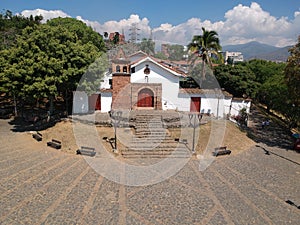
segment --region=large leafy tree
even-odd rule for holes
[[[19,99],[30,99],[49,98],[51,103],[54,98],[60,95],[66,97],[66,95],[74,90],[80,81],[81,77],[85,72],[88,67],[100,54],[100,49],[91,42],[85,42],[79,39],[75,32],[71,29],[69,29],[63,25],[55,25],[44,24],[25,28],[17,40],[16,46],[11,48],[8,56],[4,50],[0,54],[0,69],[1,79],[0,79],[2,90],[11,93]],[[52,107],[49,108],[52,112]]]
[[[120,36],[119,32],[115,32],[113,39],[113,44],[115,45],[119,44],[120,40]]]
[[[256,81],[262,84],[268,80],[271,77],[275,75],[283,75],[284,69],[286,65],[285,63],[280,63],[269,61],[258,59],[253,59],[247,62],[241,64],[243,64],[252,70],[256,76]]]
[[[248,67],[241,64],[238,64],[233,67],[230,65],[221,65],[217,67],[214,69],[214,73],[221,87],[225,89],[236,97],[242,97],[247,96],[252,98],[256,96],[257,90],[259,86],[259,84],[255,79],[255,74]]]
[[[202,79],[200,82],[200,86],[202,83],[206,78],[206,68],[205,64],[208,64],[209,67],[212,67],[212,63],[211,58],[212,55],[219,56],[219,51],[222,49],[220,43],[217,32],[212,30],[213,31],[209,31],[202,27],[202,35],[195,35],[192,40],[192,42],[188,44],[188,48],[193,54],[193,55],[197,57],[192,57],[192,63],[194,64],[198,57],[200,57],[202,61]]]
[[[3,49],[8,49],[16,43],[16,41],[17,35],[21,35],[22,30],[28,26],[33,26],[36,24],[40,24],[40,23],[43,18],[42,16],[34,16],[36,17],[31,16],[28,18],[24,17],[21,15],[13,15],[11,11],[8,10],[4,13],[0,13],[0,50]]]
[[[287,85],[286,85],[283,74],[275,74],[266,79],[268,80],[263,83],[262,83],[258,90],[258,95],[257,97],[260,103],[262,103],[267,106],[267,111],[271,110],[271,109],[284,114],[288,111],[288,101],[289,103],[288,94]]]
[[[151,39],[149,39],[143,38],[140,44],[139,45],[140,50],[148,54],[149,55],[154,55],[155,53],[155,42]]]
[[[300,35],[298,38],[298,43],[289,50],[290,54],[288,58],[287,65],[285,71],[285,79],[287,84],[290,102],[291,112],[292,116],[293,115],[292,119],[294,123],[298,123],[299,125],[300,117]]]
[[[92,28],[88,26],[84,23],[74,18],[55,18],[48,21],[47,24],[51,26],[61,26],[65,28],[69,31],[76,35],[78,40],[79,40],[84,44],[91,43],[95,46],[100,50],[104,50],[105,46],[102,35],[101,35],[97,32],[95,32]]]
[[[183,59],[184,53],[184,47],[181,45],[170,45],[168,50],[169,52],[169,59],[172,60],[178,60],[178,61]]]

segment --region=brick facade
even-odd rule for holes
[[[113,75],[112,80],[112,109],[129,109],[131,108],[131,104],[130,99],[131,99],[130,82],[130,75],[126,74],[120,74],[116,75]]]
[[[120,75],[116,76],[113,76],[113,82],[112,109],[114,110],[118,109],[133,110],[138,109],[137,105],[138,101],[138,96],[141,90],[145,89],[145,88],[149,89],[153,92],[153,96],[154,100],[153,109],[161,110],[162,108],[162,85],[159,83],[130,83],[130,76],[125,76]]]

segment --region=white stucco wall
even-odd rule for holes
[[[105,93],[101,93],[101,112],[107,112],[111,110],[112,98],[112,93],[110,92],[103,92]]]
[[[225,96],[218,97],[212,96],[205,96],[205,97],[200,100],[202,100],[201,105],[201,109],[203,113],[208,113],[209,110],[211,115],[212,113],[213,115],[213,116],[221,118],[225,117],[229,113],[231,101],[231,98],[225,98]]]
[[[229,115],[230,113],[230,108],[232,100],[232,98],[226,98],[228,99],[224,99],[224,113],[225,115]]]
[[[250,113],[251,101],[239,100],[237,100],[233,99],[231,104],[231,108],[230,115],[232,116],[236,116],[238,115],[240,110],[244,108],[246,108],[246,112],[249,113]]]
[[[179,101],[180,105],[178,108],[179,111],[190,111],[191,97],[200,97],[201,99],[201,103],[200,112],[203,113],[208,113],[213,114],[216,118],[218,113],[218,117],[223,117],[230,113],[229,112],[231,102],[231,98],[225,98],[225,96],[222,96],[218,99],[216,96],[212,95],[198,94],[194,94],[180,93],[178,96],[178,103]]]
[[[100,89],[110,89],[111,87],[109,83],[109,79],[112,79],[112,74],[106,73],[108,74],[105,74],[100,84]]]
[[[150,70],[150,74],[146,75],[148,76],[148,83],[161,83],[162,85],[162,99],[163,109],[175,109],[179,107],[180,107],[180,102],[177,96],[178,95],[179,87],[179,76],[177,76],[155,64],[150,61],[145,61],[135,66],[135,73],[131,73],[131,83],[147,83],[146,79],[145,78],[144,70],[146,67],[146,65],[149,65]]]
[[[81,91],[77,91],[73,93],[73,113],[76,114],[83,114],[88,112],[88,95],[84,92]]]

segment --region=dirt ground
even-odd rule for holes
[[[43,136],[43,141],[47,142],[52,139],[56,139],[62,141],[62,151],[70,153],[75,154],[78,147],[75,138],[73,134],[73,128],[71,120],[65,120],[58,123],[53,127],[49,128],[46,130],[40,132]],[[232,154],[236,154],[243,151],[248,149],[254,145],[256,145],[254,141],[247,137],[246,132],[241,131],[235,124],[229,121],[225,122],[226,127],[225,131],[222,136],[223,140],[222,145],[228,147],[232,152]],[[212,135],[211,124],[210,122],[200,126],[200,130],[196,128],[196,141],[198,138],[198,142],[195,143],[196,148],[196,152],[201,154],[205,149],[207,145],[210,135]],[[174,128],[169,130],[170,135],[175,138],[184,138],[188,139],[188,143],[192,143],[192,136],[193,128]],[[98,133],[100,138],[106,137],[110,138],[114,137],[114,131],[112,127],[97,126]],[[112,147],[109,142],[105,142],[104,145],[108,151],[112,151]]]
[[[225,126],[224,131],[225,132],[221,132],[219,136],[220,140],[221,146],[225,146],[232,151],[232,154],[236,154],[243,151],[248,149],[255,145],[255,143],[252,139],[248,138],[246,132],[241,131],[236,124],[229,121],[225,121],[225,122],[221,124]],[[198,154],[202,154],[207,147],[210,136],[214,134],[212,130],[212,123],[210,122],[200,126],[200,130],[196,128],[195,136],[197,141],[195,143],[195,149]],[[175,138],[181,138],[179,139],[186,138],[188,143],[192,143],[193,128],[174,128],[169,130],[171,136]]]
[[[74,154],[76,153],[76,151],[79,147],[77,146],[73,130],[73,125],[71,121],[67,119],[58,123],[54,126],[42,131],[38,131],[43,135],[43,141],[46,142],[51,141],[51,139],[55,139],[61,141],[62,143],[62,151]],[[101,139],[106,136],[109,137],[113,137],[114,133],[113,128],[109,127],[97,127],[98,132]]]

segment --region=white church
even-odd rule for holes
[[[234,99],[232,95],[227,92],[220,89],[204,89],[197,86],[187,86],[183,84],[189,79],[188,73],[178,67],[147,55],[146,53],[140,51],[127,57],[121,50],[117,57],[111,61],[111,70],[103,79],[97,92],[89,96],[84,92],[80,92],[76,91],[74,95],[73,110],[73,114],[84,114],[96,111],[104,112],[108,112],[112,110],[138,110],[142,109],[153,110],[173,110],[187,112],[195,112],[208,114],[220,118],[228,116],[238,115],[239,111],[244,107],[249,114],[251,101],[243,99]]]

